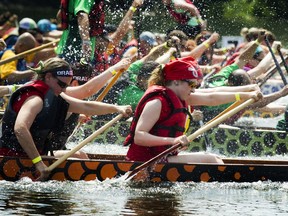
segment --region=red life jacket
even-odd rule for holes
[[[138,43],[136,39],[131,40],[129,43],[128,43],[121,49],[115,48],[113,49],[113,53],[109,55],[109,62],[110,66],[114,65],[120,61],[122,59],[124,54],[128,49],[132,47],[136,47],[136,48],[138,47]]]
[[[162,104],[162,108],[159,120],[149,132],[150,133],[156,136],[167,137],[177,137],[183,135],[185,128],[186,114],[188,113],[187,106],[186,102],[182,102],[176,95],[173,91],[167,88],[160,86],[156,86],[149,87],[141,99],[135,111],[135,115],[130,128],[130,133],[124,142],[124,146],[125,145],[131,144],[127,154],[127,160],[145,161],[149,160],[163,151],[167,149],[168,146],[147,147],[138,145],[134,142],[134,138],[136,126],[139,118],[146,104],[150,101],[157,98],[161,100]],[[177,155],[177,152],[172,153]]]
[[[104,5],[104,1],[102,0],[95,0],[94,4],[93,5],[89,14],[90,35],[91,36],[95,36],[100,35],[103,33],[105,18]],[[69,7],[69,0],[61,0],[60,6],[61,12],[61,22],[62,28],[63,30],[68,29],[69,23],[69,15],[74,17],[74,14],[71,14],[68,9]]]
[[[165,5],[169,12],[176,20],[178,22],[181,24],[185,24],[190,20],[191,16],[189,16],[187,12],[183,13],[180,13],[174,10],[176,9],[170,4],[169,5]],[[189,4],[194,5],[190,0],[185,0],[185,2]]]
[[[111,65],[109,61],[108,56],[105,52],[101,54],[95,50],[94,56],[95,60],[94,64],[95,64],[94,68],[96,69],[94,71],[98,74],[95,74],[93,72],[92,76],[98,75],[100,73],[101,73],[108,69]]]

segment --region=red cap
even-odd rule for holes
[[[164,75],[165,80],[176,80],[195,79],[202,79],[203,77],[201,70],[196,60],[193,58],[189,56],[190,57],[179,58],[175,60],[171,61],[165,65],[163,69]]]

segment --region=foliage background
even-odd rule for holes
[[[208,26],[211,31],[216,31],[220,33],[220,35],[238,35],[242,27],[263,27],[273,32],[278,37],[276,38],[286,44],[288,41],[286,34],[288,28],[287,24],[288,20],[288,0],[194,0],[195,5],[200,9],[202,15],[208,22]],[[30,17],[37,21],[38,20],[44,18],[54,18],[59,7],[60,0],[43,0],[39,1],[31,0],[1,0],[0,5],[0,12],[8,10],[17,14],[20,19],[24,17]],[[139,23],[137,27],[139,31],[147,30],[165,33],[165,31],[172,27],[175,23],[163,6],[161,0],[145,0],[140,12],[140,16],[135,16],[135,20]],[[118,25],[124,13],[128,9],[132,2],[132,0],[105,0],[106,4],[106,13],[107,15],[106,22]]]

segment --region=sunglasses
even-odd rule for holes
[[[188,83],[188,85],[192,88],[197,88],[198,87],[198,83],[194,81],[188,80],[181,80],[184,82]]]
[[[68,87],[70,85],[60,80],[55,76],[52,76],[57,80],[57,84],[61,87],[60,88],[64,89]]]

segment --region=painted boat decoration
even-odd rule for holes
[[[221,127],[216,127],[206,132],[205,136],[207,136],[211,150],[226,156],[264,156],[283,155],[288,153],[288,137],[286,132],[268,129],[240,128],[228,128],[219,126]],[[117,144],[121,145],[128,134],[130,123],[123,121],[119,121],[96,138],[93,142],[102,143]],[[105,121],[89,121],[86,125],[79,129],[71,141],[77,141],[78,138],[83,139],[89,135],[98,128],[104,125]],[[188,150],[195,152],[207,150],[207,146],[204,135],[201,135],[191,143]],[[191,134],[199,128],[191,127],[187,133],[187,134]]]
[[[261,92],[265,95],[269,94],[274,93],[281,90],[284,86],[283,81],[280,79],[271,79],[267,80],[265,84],[261,86]]]
[[[153,182],[186,182],[190,181],[197,182],[247,182],[266,181],[266,180],[283,182],[288,181],[288,176],[287,172],[288,166],[288,161],[259,160],[237,159],[225,159],[223,165],[215,164],[185,163],[163,163],[155,164],[149,171],[145,170],[146,180]],[[142,163],[130,162],[125,161],[123,155],[90,155],[91,159],[82,160],[76,159],[69,159],[65,161],[52,171],[48,180],[67,181],[65,180],[73,181],[86,180],[84,181],[97,180],[102,181],[108,178],[119,178],[135,168]],[[35,169],[30,159],[10,157],[0,157],[0,180],[16,181],[25,176],[35,179]],[[47,166],[51,165],[56,160],[51,159],[43,159]],[[139,172],[135,177],[137,179],[142,179],[143,172]]]

